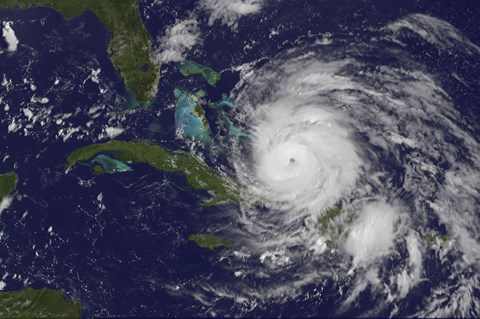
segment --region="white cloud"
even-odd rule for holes
[[[395,208],[385,203],[380,202],[367,205],[362,211],[358,222],[353,226],[345,243],[345,250],[353,256],[353,262],[354,266],[368,264],[378,257],[383,256],[389,252],[393,245],[395,234],[395,225],[398,215]]]
[[[11,205],[13,198],[9,196],[5,196],[0,202],[0,214],[5,210]]]
[[[157,60],[161,63],[175,62],[184,60],[184,53],[196,45],[201,44],[202,42],[197,20],[193,18],[191,18],[180,21],[167,29],[164,36],[159,39],[159,43],[160,43],[158,51]]]
[[[294,97],[283,98],[283,90],[274,102],[258,106],[257,110],[252,117],[256,119],[252,126],[252,134],[256,136],[252,146],[252,157],[255,168],[255,182],[252,181],[252,191],[272,206],[289,213],[285,217],[289,220],[301,218],[303,214],[318,211],[318,208],[331,206],[340,199],[342,195],[354,186],[360,171],[361,161],[356,152],[356,148],[349,134],[349,129],[341,124],[343,119],[341,114],[327,111],[300,94]],[[294,90],[299,87],[303,90],[302,77],[298,79],[292,79],[284,86]]]
[[[105,131],[108,137],[113,139],[114,138],[118,136],[124,132],[124,130],[123,128],[111,127],[107,127],[106,126]]]
[[[398,294],[400,299],[405,298],[411,288],[415,286],[421,279],[421,273],[423,268],[422,261],[423,260],[422,253],[419,248],[420,244],[419,240],[413,234],[409,234],[406,239],[407,246],[409,257],[409,271],[405,269],[397,275],[396,279],[398,288]]]
[[[386,29],[397,35],[406,36],[405,31],[409,30],[412,32],[438,48],[445,51],[454,50],[460,50],[472,54],[480,54],[480,48],[474,44],[456,28],[447,22],[433,17],[421,14],[412,14],[404,18],[388,25]]]
[[[3,29],[2,34],[4,38],[4,39],[8,46],[7,51],[12,52],[16,52],[17,48],[19,42],[16,36],[14,31],[11,26],[13,22],[5,22],[4,20],[3,25]]]
[[[253,14],[259,12],[262,8],[263,4],[263,0],[202,0],[199,5],[205,10],[210,13],[209,20],[209,25],[213,25],[215,21],[220,20],[224,24],[230,27],[235,30],[238,26],[238,20],[243,16]]]

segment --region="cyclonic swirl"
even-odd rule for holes
[[[234,232],[241,247],[231,256],[241,261],[235,267],[245,280],[220,289],[212,285],[203,289],[246,302],[298,296],[306,284],[321,285],[331,280],[341,305],[336,313],[347,311],[363,291],[377,295],[375,310],[365,306],[365,313],[396,314],[400,300],[407,304],[412,292],[428,280],[437,297],[425,296],[422,302],[426,307],[411,315],[466,315],[479,312],[478,295],[480,247],[477,233],[480,227],[476,214],[480,189],[480,145],[456,103],[444,86],[445,73],[414,57],[411,41],[428,43],[438,56],[452,50],[465,59],[479,60],[480,50],[449,23],[423,15],[413,15],[357,38],[347,36],[331,38],[328,42],[311,43],[282,53],[259,68],[245,69],[234,94],[238,109],[237,120],[256,138],[234,149],[231,158],[237,177],[247,188]],[[437,267],[448,267],[448,275],[432,278],[423,270],[426,259]],[[244,263],[244,259],[257,260],[261,271]],[[255,278],[263,283],[253,285]],[[454,65],[449,72],[456,74]],[[437,246],[430,247],[432,239]]]

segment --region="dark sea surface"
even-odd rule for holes
[[[10,107],[9,114],[22,112],[33,95],[50,99],[47,105],[36,103],[35,108],[53,107],[43,124],[35,123],[32,128],[8,133],[9,120],[0,121],[0,173],[14,171],[19,175],[16,199],[0,216],[0,275],[7,291],[20,289],[26,285],[36,288],[47,287],[61,290],[82,304],[86,316],[190,316],[212,314],[207,306],[193,296],[174,293],[177,285],[188,287],[213,279],[218,282],[231,280],[234,260],[222,259],[218,252],[201,249],[186,239],[190,234],[220,230],[235,223],[224,207],[204,207],[200,204],[210,195],[193,191],[180,175],[163,173],[143,164],[132,165],[133,172],[93,176],[87,166],[77,166],[66,172],[60,167],[69,153],[78,148],[102,140],[97,138],[103,126],[112,124],[111,113],[123,109],[126,100],[124,87],[106,53],[109,32],[93,14],[87,13],[66,22],[56,11],[44,7],[25,10],[0,10],[0,21],[12,21],[20,44],[16,54],[0,54],[0,79],[4,75],[14,83],[22,83],[24,78],[35,83],[36,91],[32,92],[27,84],[14,86],[8,91],[1,85],[0,96]],[[270,3],[262,11],[269,25],[257,23],[261,15],[247,16],[241,19],[236,32],[218,23],[209,28],[206,16],[199,14],[204,41],[201,49],[187,53],[187,58],[221,71],[223,77],[216,89],[208,87],[199,79],[184,79],[173,64],[162,66],[163,71],[156,100],[150,108],[112,121],[122,121],[125,131],[119,140],[148,139],[161,143],[172,149],[189,149],[175,134],[173,87],[181,86],[192,90],[202,88],[207,90],[209,100],[216,100],[233,89],[240,76],[232,67],[263,59],[267,60],[288,49],[313,42],[322,34],[329,32],[334,36],[360,39],[371,32],[410,13],[423,13],[450,22],[474,43],[480,46],[480,8],[477,1],[300,1],[296,0]],[[445,73],[444,86],[477,136],[480,132],[480,78],[476,61],[460,60],[455,56],[431,56],[428,44],[417,44],[412,54],[437,75]],[[334,293],[337,288],[330,279],[315,285],[307,285],[303,298],[263,305],[243,313],[252,316],[333,316],[339,303]],[[158,14],[143,20],[154,41],[177,19],[185,19],[195,5],[194,1],[164,0]],[[54,120],[66,113],[72,113],[67,126],[92,130],[90,135],[75,133],[65,141],[57,136],[59,129]],[[375,304],[375,295],[367,291],[359,296],[358,306],[344,314],[352,317]],[[415,294],[423,295],[431,292],[428,283],[421,283],[409,297],[400,313],[414,313]],[[101,80],[109,91],[101,95],[97,85],[85,80],[94,68],[101,68]],[[221,314],[238,315],[228,311],[235,304],[229,299],[211,299],[216,309],[222,309]],[[90,128],[84,125],[91,120],[87,111],[96,105],[106,106]],[[287,29],[279,37],[269,38],[264,30],[283,25]],[[470,90],[447,76],[453,70],[471,84]],[[161,128],[160,134],[149,130],[151,123],[158,123]],[[253,38],[256,44],[246,51],[245,44]],[[141,13],[149,1],[140,0]],[[312,298],[320,289],[323,293],[320,299]],[[215,165],[229,163],[222,159],[216,159]],[[60,84],[52,85],[58,76]],[[4,118],[3,103],[0,116]]]

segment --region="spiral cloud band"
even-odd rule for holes
[[[422,283],[428,280],[434,287],[435,298],[425,294],[422,310],[409,309],[411,315],[442,316],[479,314],[478,287],[480,254],[478,213],[480,188],[480,145],[460,107],[451,95],[451,80],[471,88],[472,84],[459,77],[454,63],[448,74],[415,59],[409,44],[412,40],[428,42],[435,53],[441,55],[454,47],[461,60],[478,60],[480,51],[454,27],[444,21],[421,15],[412,15],[370,33],[358,37],[340,36],[283,52],[258,68],[245,67],[234,94],[238,108],[237,121],[256,138],[234,148],[231,159],[237,177],[246,187],[245,198],[233,230],[240,247],[230,257],[239,261],[234,272],[241,280],[229,286],[204,285],[203,293],[214,293],[254,307],[273,298],[298,298],[302,287],[314,284],[326,290],[325,294],[337,294],[341,304],[337,314],[347,313],[353,306],[367,314],[395,315],[400,308],[418,304],[416,289],[422,290]],[[362,293],[375,294],[375,310],[356,303]],[[262,270],[251,269],[241,262],[247,259],[257,260]],[[431,269],[438,269],[435,278],[424,271],[424,263],[428,260]],[[320,298],[323,293],[313,290],[312,294]],[[259,200],[252,203],[252,194]]]
[[[303,97],[293,99],[281,98],[271,103],[261,106],[255,114],[256,119],[252,131],[256,138],[253,144],[253,161],[256,165],[255,169],[259,194],[263,198],[272,199],[277,203],[282,203],[292,209],[298,214],[298,211],[307,208],[311,211],[323,207],[334,204],[346,189],[353,186],[359,170],[360,161],[356,153],[354,145],[349,138],[347,129],[339,123],[339,116],[315,104],[314,100]]]

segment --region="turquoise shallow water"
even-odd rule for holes
[[[178,175],[159,172],[147,166],[110,161],[108,154],[96,159],[110,171],[118,170],[124,173],[93,176],[88,166],[78,166],[67,173],[55,166],[65,162],[65,156],[76,148],[107,139],[104,127],[121,126],[125,131],[117,139],[152,139],[173,149],[189,149],[184,140],[215,141],[200,119],[192,114],[197,98],[188,93],[172,94],[177,86],[194,93],[204,88],[203,107],[218,100],[222,108],[233,108],[229,96],[248,70],[255,72],[283,52],[328,42],[328,35],[365,50],[378,43],[376,54],[353,56],[369,65],[363,72],[372,72],[378,63],[401,68],[405,60],[385,56],[382,45],[388,45],[392,52],[404,52],[439,79],[465,120],[465,127],[479,135],[478,60],[449,52],[440,53],[426,41],[407,41],[408,50],[383,38],[369,36],[378,29],[411,13],[424,13],[451,23],[474,43],[479,45],[478,10],[469,0],[445,4],[414,1],[376,1],[353,3],[349,1],[294,1],[266,2],[262,12],[238,19],[238,28],[234,31],[219,20],[209,26],[210,13],[199,9],[196,1],[163,0],[159,7],[146,0],[140,0],[143,19],[157,46],[166,29],[181,20],[197,16],[203,43],[184,54],[187,58],[209,66],[223,74],[215,90],[201,78],[180,76],[176,63],[164,65],[157,98],[149,107],[118,117],[107,115],[123,109],[128,97],[106,54],[106,31],[92,14],[86,14],[68,23],[52,10],[36,9],[25,12],[0,12],[0,21],[11,21],[20,41],[18,55],[0,54],[0,82],[3,75],[14,84],[1,87],[0,148],[1,172],[13,170],[19,174],[18,198],[1,215],[0,276],[6,284],[5,290],[14,290],[25,286],[59,288],[83,304],[88,314],[95,316],[269,316],[335,316],[340,305],[353,290],[351,277],[324,277],[300,288],[302,292],[291,299],[288,290],[274,298],[268,297],[268,292],[281,290],[277,287],[298,288],[290,282],[306,279],[305,265],[310,265],[311,274],[322,267],[343,271],[332,255],[327,255],[316,264],[310,264],[311,254],[301,246],[284,249],[293,256],[302,256],[299,261],[279,270],[264,264],[246,246],[261,243],[272,231],[257,237],[254,226],[242,223],[239,207],[201,207],[206,194],[195,192]],[[450,278],[456,269],[465,269],[464,278],[474,278],[479,269],[451,266],[461,255],[450,254],[440,263],[434,250],[424,248],[424,280],[404,299],[379,310],[381,291],[366,287],[345,316],[389,316],[396,309],[396,316],[409,316],[426,306],[425,298],[432,296],[441,284],[467,288],[463,282]],[[410,206],[416,194],[403,187],[406,180],[416,181],[395,163],[396,159],[405,160],[407,144],[388,159],[380,148],[373,148],[366,156],[382,159],[382,168],[390,173],[391,188]],[[233,240],[232,250],[205,251],[188,241],[189,234],[209,232]],[[383,272],[378,280],[387,283],[398,274],[392,270],[407,260],[407,248],[400,243],[398,253],[380,266]],[[205,109],[212,128],[219,119],[233,137],[249,133],[233,116],[221,119],[223,113]],[[447,234],[449,225],[427,214],[422,217],[431,229]],[[213,161],[207,157],[209,164],[232,174],[229,161],[223,157]],[[98,66],[102,69],[100,80],[105,93],[101,95],[98,85],[86,80]],[[25,119],[26,108],[36,114],[48,111],[48,115],[32,124]],[[342,55],[333,40],[331,48],[324,46],[323,55]],[[257,208],[264,221],[273,217],[268,208],[259,204]],[[30,101],[34,93],[36,97],[49,97],[50,103],[44,106]],[[448,169],[452,163],[445,156],[434,163],[442,169]],[[463,316],[479,317],[478,308],[470,307]],[[478,288],[463,291],[462,296],[478,296]],[[21,129],[8,133],[13,120],[23,125]],[[270,94],[267,90],[255,92],[260,102]],[[461,163],[468,162],[460,149],[455,160]],[[175,135],[178,127],[185,132],[184,139]],[[357,107],[353,105],[339,105],[339,110]],[[359,70],[346,70],[342,76],[348,76]],[[271,88],[282,78],[271,78]],[[361,133],[354,136],[368,145]],[[28,87],[31,81],[36,85],[35,93]],[[151,123],[161,123],[153,127],[156,134],[150,133]],[[64,141],[63,135],[79,128]],[[332,93],[331,105],[339,102]],[[452,139],[448,132],[435,132]],[[446,300],[457,295],[453,289]],[[61,83],[57,86],[52,85],[57,77]],[[432,172],[432,180],[442,180]],[[267,254],[267,261],[277,256]],[[388,177],[378,175],[379,182]]]
[[[202,95],[202,91],[195,93],[175,88],[174,93],[176,100],[175,123],[177,130],[179,130],[184,137],[190,139],[194,139],[204,143],[211,143],[211,132],[210,127],[206,121],[203,108],[200,105],[199,99]],[[202,113],[198,114],[195,109],[200,109]]]
[[[100,154],[96,156],[90,161],[90,166],[92,167],[92,171],[95,166],[96,165],[100,165],[105,173],[119,173],[132,171],[133,169],[128,165],[126,163],[119,160],[113,158],[104,154]]]

